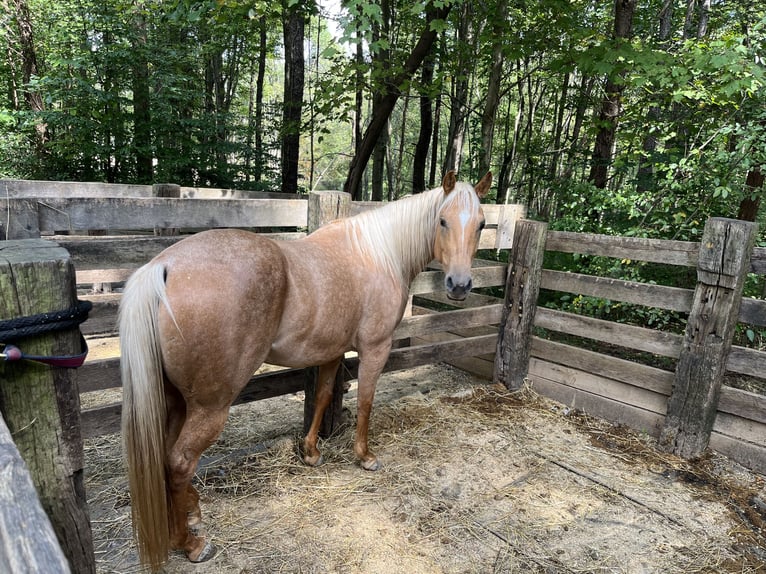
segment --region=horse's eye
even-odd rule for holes
[[[439,222],[441,227],[445,228],[447,227],[447,223],[445,219],[444,218],[440,218],[440,222]]]
[[[480,231],[484,229],[486,225],[486,221],[482,220],[479,225],[479,229]]]

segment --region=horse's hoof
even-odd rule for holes
[[[376,458],[371,460],[362,460],[361,463],[362,468],[369,471],[378,471],[382,466],[380,462]]]
[[[215,545],[209,541],[206,541],[205,545],[200,553],[195,559],[188,555],[187,556],[190,562],[195,563],[201,563],[209,560],[215,556],[217,549]]]
[[[320,453],[318,456],[310,456],[306,455],[303,459],[305,464],[309,465],[307,466],[317,467],[323,464],[323,457]]]

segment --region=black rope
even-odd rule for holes
[[[75,307],[58,311],[23,317],[4,321],[0,321],[0,342],[5,343],[15,342],[25,338],[46,333],[68,330],[77,327],[87,319],[92,306],[91,301],[78,301]]]

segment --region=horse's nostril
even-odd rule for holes
[[[452,277],[450,276],[449,275],[446,279],[446,287],[451,290],[452,289],[454,288],[454,282]]]
[[[473,279],[469,278],[466,284],[466,291],[471,291],[472,289],[472,280]]]

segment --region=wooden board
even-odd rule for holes
[[[33,216],[23,215],[23,210],[36,212],[39,232],[93,229],[113,230],[124,229],[132,230],[174,227],[201,229],[217,227],[300,227],[307,225],[307,202],[302,200],[277,199],[229,200],[204,200],[161,198],[46,198],[32,202],[28,200],[0,199],[0,208],[4,213],[7,207],[20,218]]]
[[[43,509],[26,465],[21,457],[2,416],[0,416],[0,502],[0,571],[9,573],[34,572],[57,574],[64,574],[70,571],[68,562],[60,547],[55,533],[48,517]]]
[[[545,289],[604,298],[617,301],[682,312],[690,312],[693,295],[693,290],[607,278],[545,269],[543,270],[541,287]]]
[[[651,262],[692,267],[696,266],[698,257],[699,244],[695,242],[677,241],[632,237],[625,237],[557,231],[552,231],[547,235],[546,250],[570,253],[577,253]]]
[[[675,334],[623,324],[545,308],[538,307],[535,318],[535,326],[554,331],[587,338],[612,344],[669,357],[677,358],[680,352],[682,337]]]

